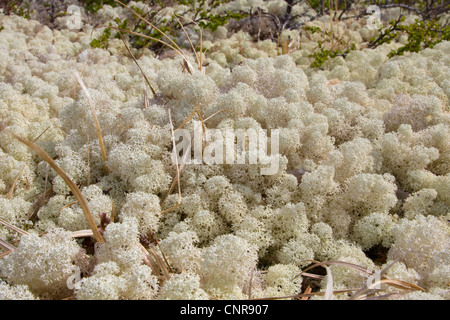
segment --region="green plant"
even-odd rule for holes
[[[385,43],[389,43],[396,38],[402,33],[408,35],[408,42],[397,50],[392,50],[388,55],[389,58],[393,57],[397,55],[402,55],[406,52],[418,52],[426,48],[431,48],[438,43],[446,40],[450,40],[450,25],[446,25],[436,19],[430,20],[422,20],[416,19],[414,23],[407,25],[402,25],[401,22],[405,21],[405,16],[401,16],[396,20],[391,20],[388,27],[380,30],[379,36],[371,41],[368,46],[370,48],[375,48]]]
[[[406,52],[418,52],[426,48],[431,48],[438,43],[444,41],[450,41],[450,26],[442,27],[441,23],[435,20],[428,21],[424,21],[416,20],[413,24],[405,26],[398,26],[398,30],[407,34],[408,34],[408,42],[397,50],[392,50],[388,55],[390,58],[397,55],[402,55]]]
[[[344,57],[347,56],[350,51],[355,50],[356,50],[356,48],[355,44],[351,44],[349,48],[342,50],[343,49],[331,50],[325,49],[322,44],[323,43],[322,41],[318,41],[318,45],[319,51],[315,52],[310,56],[314,58],[314,61],[310,66],[314,68],[318,68],[322,66],[328,59],[338,57],[336,56],[340,56]]]
[[[90,46],[93,48],[100,48],[104,49],[107,47],[108,41],[110,37],[111,33],[111,28],[105,28],[102,34],[99,38],[94,39],[90,42]]]
[[[95,13],[105,5],[109,5],[113,7],[117,6],[116,5],[116,2],[113,0],[86,0],[84,1],[83,1],[85,5],[84,8],[89,12]],[[128,2],[130,1],[126,1],[124,2]]]
[[[312,26],[304,26],[304,31],[311,34],[318,33],[321,35],[322,40],[317,41],[317,50],[309,56],[315,59],[310,66],[314,68],[320,68],[328,59],[333,58],[339,56],[347,56],[349,52],[356,49],[356,45],[345,40],[343,36],[337,38],[333,35],[332,31],[324,30],[318,27]],[[330,45],[326,46],[325,43],[330,43]]]
[[[183,28],[191,26],[198,27],[215,31],[219,26],[223,26],[231,19],[241,19],[247,15],[242,12],[229,12],[218,14],[214,14],[213,9],[228,1],[221,1],[217,0],[209,1],[179,0],[173,5],[182,5],[186,6],[186,10],[178,15],[173,14],[172,19],[161,18],[159,14],[167,5],[164,1],[154,1],[148,5],[148,10],[143,10],[135,6],[128,7],[144,19],[139,18],[136,15],[129,19],[121,19],[117,18],[107,26],[122,31],[127,34],[127,39],[134,49],[148,48],[154,51],[160,51],[164,46],[162,40],[167,36],[174,38],[178,37],[180,30],[184,32]],[[121,38],[117,31],[114,35],[110,30],[103,33],[99,38],[95,39],[91,42],[91,46],[105,48],[110,37]],[[89,1],[87,11],[97,12],[103,4],[112,4],[117,5],[117,1],[96,1]],[[190,17],[180,24],[177,16]],[[150,21],[153,26],[150,26],[145,20]]]
[[[389,43],[396,38],[397,38],[399,29],[398,25],[405,20],[405,16],[401,16],[396,20],[391,20],[389,23],[389,27],[380,30],[380,32],[377,38],[372,38],[368,45],[369,48],[375,48],[385,43]]]
[[[5,1],[3,4],[2,2],[0,7],[3,7],[3,11],[5,15],[14,14],[23,17],[28,20],[30,19],[30,15],[34,12],[33,11],[30,7],[30,5],[29,1],[17,0],[13,0],[11,1]]]
[[[214,32],[219,26],[223,26],[231,19],[235,19],[239,20],[247,16],[247,14],[242,12],[231,12],[229,11],[222,14],[214,14],[212,10],[230,1],[228,0],[214,0],[210,1],[202,0],[177,0],[178,4],[188,6],[188,9],[186,13],[191,13],[193,16],[192,21],[198,24],[201,28],[205,29],[209,29]]]

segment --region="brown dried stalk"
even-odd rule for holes
[[[109,169],[106,164],[107,159],[105,147],[104,145],[102,136],[99,123],[97,118],[94,106],[92,99],[85,85],[80,76],[76,70],[73,71],[73,72],[82,89],[87,97],[92,114],[97,133],[98,138],[104,165],[104,168],[107,174],[109,174]]]
[[[26,139],[10,131],[8,131],[12,136],[27,146],[34,151],[49,164],[52,168],[64,181],[72,192],[79,204],[85,214],[87,220],[93,232],[95,239],[99,242],[104,242],[102,235],[98,232],[97,226],[94,220],[93,216],[86,199],[82,194],[79,188],[45,151],[41,147]]]

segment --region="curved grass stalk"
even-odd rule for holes
[[[22,235],[28,235],[30,234],[26,231],[21,229],[0,218],[0,224],[2,224],[7,227],[16,232]]]
[[[6,195],[5,196],[6,199],[10,199],[12,196],[14,192],[15,187],[23,172],[26,167],[26,163],[25,165],[23,165],[20,171],[17,176],[16,176],[10,189]],[[38,135],[33,141],[34,142],[36,142],[50,127],[49,125],[45,130]]]
[[[186,36],[191,46],[191,48],[196,57],[199,71],[203,72],[203,57],[202,52],[203,47],[202,32],[200,26],[193,20],[189,18],[180,16],[180,17],[185,19],[191,22],[197,26],[199,28],[200,32],[200,54],[197,54],[197,53],[193,44],[190,38],[183,25],[179,19],[177,14],[175,14],[175,16],[182,29]]]
[[[87,97],[92,114],[97,133],[98,138],[102,156],[104,167],[105,170],[108,175],[109,173],[109,169],[106,164],[107,159],[105,147],[104,145],[102,136],[99,123],[97,118],[94,106],[92,99],[86,87],[79,74],[75,69],[73,72],[82,89]]]
[[[138,67],[144,78],[147,84],[152,92],[153,96],[156,97],[156,92],[152,86],[151,85],[147,77],[141,67],[132,53],[125,40],[121,32],[119,31],[118,30],[119,36],[120,34],[121,39],[125,46],[128,52]]]
[[[64,181],[72,192],[74,196],[78,202],[84,213],[95,238],[99,242],[104,242],[104,240],[98,229],[93,217],[86,199],[85,198],[78,187],[69,177],[45,151],[41,147],[26,139],[8,130],[8,133],[34,151],[44,160],[49,164],[52,168]]]
[[[165,200],[166,200],[169,195],[172,191],[175,186],[176,183],[178,187],[178,199],[177,203],[173,206],[169,208],[162,211],[161,214],[171,211],[181,206],[182,202],[181,192],[180,179],[180,171],[184,167],[184,163],[181,164],[181,169],[180,168],[178,163],[175,140],[174,133],[173,125],[171,117],[171,112],[169,108],[168,112],[169,116],[169,120],[171,127],[172,138],[173,146],[173,151],[175,155],[176,177],[174,180],[168,193]]]

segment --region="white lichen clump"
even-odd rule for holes
[[[78,299],[238,299],[294,296],[300,294],[307,278],[298,274],[314,261],[337,261],[360,266],[371,272],[395,262],[385,276],[415,284],[426,291],[401,296],[407,299],[448,298],[450,234],[450,169],[449,108],[450,42],[443,42],[430,49],[389,60],[386,55],[397,44],[386,44],[374,50],[363,49],[327,62],[322,70],[308,68],[310,40],[300,37],[305,46],[289,55],[277,55],[277,45],[269,40],[253,44],[245,31],[228,36],[226,26],[205,34],[206,57],[204,71],[184,72],[182,57],[160,59],[147,51],[138,62],[158,93],[144,102],[142,75],[118,40],[105,49],[91,49],[91,25],[76,33],[65,28],[52,30],[32,20],[0,14],[0,118],[4,130],[0,134],[0,219],[30,233],[21,235],[0,224],[0,238],[15,248],[0,258],[0,299],[55,299],[71,297]],[[271,175],[260,174],[266,164],[231,164],[179,163],[181,203],[178,203],[178,185],[171,186],[178,173],[172,160],[173,146],[168,109],[175,129],[196,110],[184,127],[192,133],[199,126],[206,134],[231,130],[267,130],[270,146],[272,129],[279,129],[278,171]],[[90,229],[85,213],[62,178],[33,152],[6,132],[13,132],[40,145],[79,187],[106,242],[93,244],[89,237],[75,238],[73,232]],[[343,264],[330,266],[335,290],[363,288],[368,275]],[[229,1],[222,10],[263,5],[270,12],[281,15],[287,9],[285,1]],[[94,103],[106,151],[105,162],[88,100],[70,70],[83,71],[83,78]],[[359,45],[370,38],[369,30],[356,31],[342,24]],[[103,6],[104,20],[126,15],[124,9]],[[381,250],[386,261],[373,261],[372,253]],[[324,292],[328,281],[325,276],[320,284]],[[292,10],[307,10],[299,5]]]
[[[74,266],[73,261],[81,248],[76,243],[72,237],[70,232],[59,229],[54,229],[41,237],[36,234],[24,235],[21,239],[20,243],[16,251],[9,256],[1,260],[1,276],[5,278],[11,286],[18,286],[15,291],[25,294],[29,291],[39,296],[53,298],[62,297],[62,295],[67,294],[67,279],[72,275]]]

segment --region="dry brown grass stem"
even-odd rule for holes
[[[64,205],[64,206],[60,208],[59,213],[60,215],[62,211],[66,208],[70,207],[78,202],[76,201],[74,201],[66,205]]]
[[[387,271],[395,262],[390,263],[378,273],[379,279],[370,283],[359,289],[355,289],[340,291],[334,291],[332,288],[332,277],[331,272],[328,266],[331,265],[335,265],[347,267],[354,269],[362,273],[369,278],[374,276],[376,274],[370,271],[366,268],[355,264],[341,261],[326,261],[320,262],[312,260],[308,260],[314,263],[294,277],[292,280],[300,276],[311,276],[314,278],[324,277],[320,276],[316,276],[306,273],[306,271],[319,266],[324,267],[327,271],[327,285],[325,293],[309,293],[309,296],[320,294],[324,295],[324,299],[331,299],[334,293],[343,292],[355,292],[350,298],[350,300],[381,299],[385,299],[391,296],[401,294],[401,292],[389,293],[382,295],[376,295],[381,291],[380,287],[382,283],[402,290],[413,291],[421,291],[425,292],[426,290],[415,284],[407,281],[395,279],[387,279],[384,275]],[[303,297],[303,295],[290,296],[293,297]],[[278,299],[287,297],[271,297]]]
[[[72,237],[75,238],[92,237],[93,235],[93,231],[91,229],[87,229],[85,230],[81,230],[73,231],[72,233]]]
[[[22,235],[28,235],[30,234],[26,231],[11,224],[4,220],[0,218],[0,223],[14,231]]]
[[[205,128],[205,127],[201,116],[197,108],[201,106],[196,106],[195,108],[194,106],[194,111],[192,111],[190,115],[186,118],[180,126],[178,126],[176,130],[180,129],[189,122],[192,118],[194,114],[197,114],[199,118],[202,123],[202,128],[204,132]]]
[[[310,294],[312,291],[312,289],[309,285],[305,290],[303,294],[306,295]],[[304,296],[299,299],[301,300],[309,300],[310,297],[306,296]]]
[[[166,196],[163,200],[161,204],[162,205],[164,204],[168,197],[173,191],[176,185],[180,186],[179,185],[179,174],[183,169],[185,164],[185,160],[177,170],[177,172],[173,179],[172,183]],[[194,114],[198,114],[197,115],[202,124],[202,129],[204,136],[206,133],[206,128],[204,124],[204,121],[198,109],[199,106],[196,106],[192,112],[176,130],[180,129],[190,121]],[[169,110],[169,120],[171,124],[172,134],[173,146],[174,150],[173,151],[177,162],[177,154],[175,144],[175,139],[174,135],[173,126],[170,114],[170,108]],[[178,201],[179,205],[172,207],[169,211],[174,209],[181,205],[181,190],[179,190],[179,197]],[[168,209],[163,211],[165,214]],[[178,168],[178,163],[176,163],[176,167]]]
[[[69,177],[45,151],[41,147],[26,139],[21,137],[14,133],[9,131],[12,136],[21,142],[34,151],[44,160],[49,164],[52,168],[64,181],[72,192],[74,196],[78,202],[84,213],[88,222],[88,223],[92,230],[95,238],[99,242],[104,242],[104,240],[98,229],[86,199],[85,198],[78,187]]]
[[[100,127],[95,110],[93,101],[84,83],[79,74],[75,69],[73,72],[82,89],[86,96],[90,107],[94,122],[95,125],[98,138],[102,156],[104,167],[106,173],[109,174],[109,169],[106,164],[107,159],[105,146],[104,145]]]
[[[2,239],[0,239],[0,247],[6,250],[6,251],[0,254],[0,259],[1,259],[8,255],[16,250],[16,247],[11,244],[8,242]],[[2,219],[0,219],[0,223],[13,230],[22,235],[28,235],[29,233],[9,223]]]
[[[126,42],[121,32],[122,31],[118,31],[119,36],[120,34],[121,39],[125,46],[125,47],[135,63],[138,67],[146,82],[152,92],[153,96],[156,97],[156,92],[150,83],[150,82],[146,75],[137,61]]]
[[[175,14],[175,16],[182,29],[186,36],[193,52],[196,57],[198,65],[198,70],[202,72],[203,70],[203,42],[202,31],[199,25],[193,20],[189,18],[180,16]],[[198,55],[193,44],[188,34],[180,20],[177,18],[180,17],[189,21],[196,25],[199,29],[200,35],[200,52]]]
[[[72,98],[75,99],[76,99],[77,85],[77,84],[76,82],[73,86],[72,93]],[[87,64],[88,60],[86,59],[83,64],[81,72],[81,77],[83,77]],[[92,38],[92,35],[91,36]]]
[[[10,199],[11,198],[13,194],[18,181],[20,178],[23,172],[26,167],[26,164],[24,164],[21,169],[17,176],[16,176],[10,189],[8,192],[5,196],[6,199]],[[44,130],[32,141],[35,142],[51,127],[49,126]]]
[[[181,194],[180,177],[180,168],[178,164],[178,159],[177,155],[175,139],[173,125],[171,117],[171,113],[170,108],[168,112],[169,117],[169,121],[171,126],[171,130],[173,147],[173,151],[175,163],[176,171],[176,180],[174,179],[167,195],[163,202],[164,204],[164,202],[172,191],[175,186],[175,182],[177,184],[178,188],[178,199],[177,203],[173,206],[169,208],[162,211],[161,214],[167,213],[168,212],[174,210],[180,206],[181,206],[182,200]],[[184,163],[181,165],[184,166]]]
[[[0,253],[0,260],[7,256],[8,255],[14,252],[14,250],[7,250],[7,251]]]
[[[392,266],[396,262],[394,261],[389,264],[385,267],[379,272],[378,279],[370,284],[366,284],[363,288],[354,293],[350,299],[353,300],[360,300],[365,299],[370,296],[381,290],[375,288],[380,288],[382,284],[386,284],[401,290],[418,291],[426,292],[426,290],[419,286],[413,283],[407,281],[396,279],[387,279],[384,275]]]
[[[14,252],[16,249],[16,247],[15,247],[6,241],[2,239],[0,239],[0,247],[4,248],[5,250]]]
[[[5,196],[6,199],[10,199],[11,198],[13,194],[17,183],[21,176],[23,172],[26,167],[26,164],[24,164],[21,169],[20,171],[16,176],[10,189],[6,195]]]
[[[168,269],[166,266],[165,262],[157,252],[151,248],[147,249],[141,244],[139,244],[139,248],[140,248],[144,255],[143,261],[147,265],[152,269],[152,273],[156,276],[160,278],[164,281],[170,279],[170,274]]]
[[[205,119],[204,118],[204,122],[205,122],[216,115],[224,111],[228,111],[229,110],[222,109],[209,116]]]
[[[34,202],[29,211],[27,217],[28,215],[28,220],[32,220],[33,217],[37,214],[39,210],[42,206],[43,205],[48,202],[49,199],[55,194],[51,186],[49,189],[47,189],[41,194],[39,196]],[[35,195],[26,200],[28,200],[37,196],[39,195]],[[47,169],[46,176],[46,180],[48,175],[48,171]],[[45,188],[47,183],[45,181]]]

